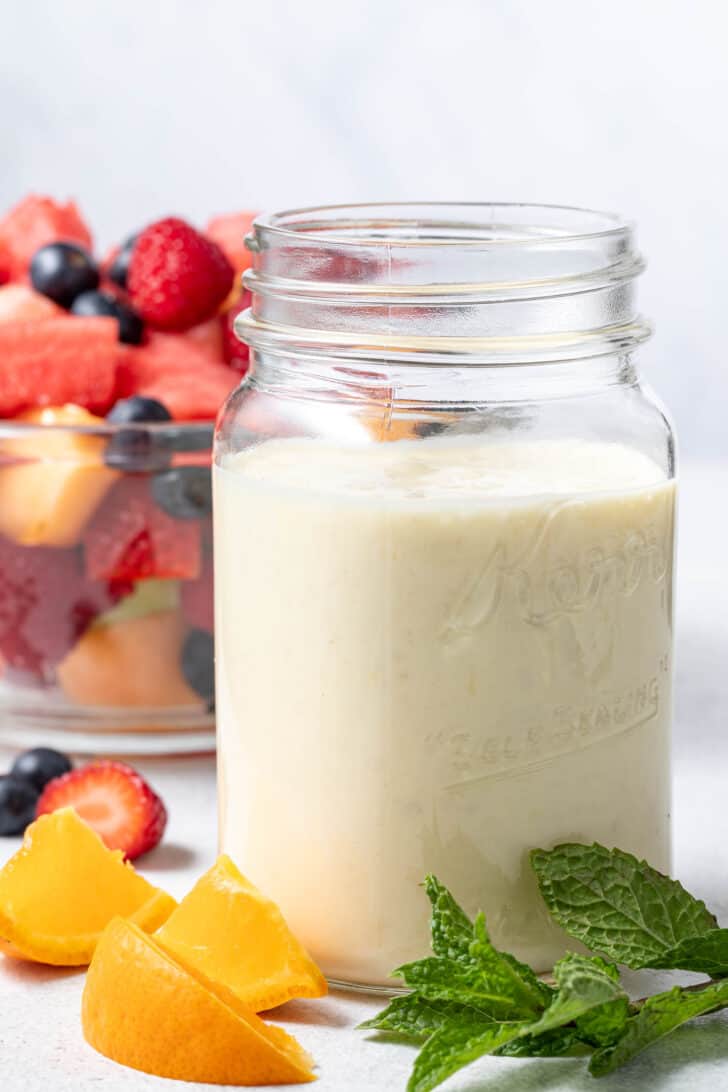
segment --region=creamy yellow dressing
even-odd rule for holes
[[[582,442],[409,441],[346,449],[311,440],[275,440],[229,458],[215,470],[218,687],[221,848],[280,905],[295,932],[330,977],[351,982],[386,983],[392,968],[429,950],[428,905],[419,884],[427,872],[435,872],[471,912],[483,907],[495,942],[545,970],[563,952],[564,942],[542,908],[527,862],[527,850],[567,840],[599,841],[634,851],[662,870],[669,868],[669,747],[674,486],[651,459],[620,445]]]

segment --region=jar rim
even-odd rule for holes
[[[634,225],[617,214],[564,205],[509,202],[397,202],[314,206],[258,216],[246,241],[254,257],[242,280],[252,294],[251,308],[236,319],[235,332],[257,352],[335,356],[375,360],[392,357],[432,362],[550,360],[625,352],[649,336],[650,328],[636,311],[634,282],[645,266],[636,246]]]
[[[398,202],[347,203],[301,207],[257,215],[246,241],[252,251],[260,250],[269,236],[280,241],[300,241],[303,236],[307,243],[346,247],[377,246],[407,247],[428,246],[475,248],[523,248],[546,244],[560,246],[582,241],[626,237],[634,235],[635,223],[616,213],[600,211],[585,207],[559,204],[519,202]],[[453,234],[431,234],[433,229],[452,230]],[[418,235],[415,228],[430,230]],[[455,233],[456,229],[461,232],[470,231],[473,235]],[[496,220],[496,214],[506,218]]]

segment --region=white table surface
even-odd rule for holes
[[[682,473],[677,643],[676,721],[674,751],[674,872],[692,892],[704,898],[728,925],[728,647],[728,580],[724,563],[728,526],[728,467],[688,465]],[[125,1092],[214,1086],[177,1084],[120,1067],[96,1054],[82,1040],[79,1011],[83,974],[0,959],[0,1092]],[[728,1088],[728,1016],[711,1016],[657,1045],[624,1070],[597,1083],[587,1076],[582,1059],[538,1060],[483,1059],[445,1084],[448,1092],[563,1092],[640,1090],[644,1092],[718,1092]],[[353,1029],[382,1005],[380,1001],[338,994],[317,1002],[293,1002],[277,1011],[274,1018],[298,1037],[317,1060],[320,1092],[382,1092],[404,1090],[414,1053],[413,1048],[369,1041],[371,1036]],[[170,823],[164,844],[140,863],[142,872],[180,898],[215,858],[215,772],[212,758],[189,758],[137,760],[137,764],[169,805]],[[631,976],[629,984],[636,995],[668,985],[673,977],[644,973]],[[18,839],[1,839],[0,864],[17,849]],[[6,768],[10,753],[0,750],[0,769]]]

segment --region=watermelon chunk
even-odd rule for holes
[[[125,348],[120,368],[118,390],[120,398],[138,394],[158,399],[164,404],[177,421],[212,421],[229,394],[238,384],[240,376],[224,364],[211,360],[207,352],[192,343],[185,336],[153,335],[146,346]]]
[[[63,205],[48,197],[29,195],[13,207],[0,221],[0,249],[5,251],[9,259],[9,279],[21,279],[25,277],[33,254],[41,247],[49,243],[62,240],[76,243],[92,251],[92,237],[74,202],[70,201]]]
[[[8,322],[0,323],[0,417],[11,417],[30,407],[73,403],[103,416],[115,401],[119,350],[117,320],[108,317],[80,318],[61,317],[38,321]]]
[[[237,279],[245,269],[249,268],[252,262],[252,255],[245,245],[244,241],[245,237],[250,231],[257,212],[243,211],[236,213],[221,215],[213,218],[209,221],[205,230],[205,234],[220,246],[235,270]]]
[[[178,521],[154,505],[147,479],[128,475],[113,487],[87,527],[83,537],[86,573],[89,579],[113,582],[123,582],[149,578],[194,580],[199,576],[201,567],[201,545],[200,526],[197,521]]]
[[[116,598],[113,588],[100,584],[92,584],[85,578],[80,550],[20,546],[0,536],[0,653],[9,667],[22,674],[37,680],[49,679],[55,666],[66,654],[97,615],[110,607]]]

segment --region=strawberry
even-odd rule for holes
[[[54,779],[47,784],[37,803],[36,815],[41,816],[65,807],[72,807],[82,819],[98,833],[108,848],[122,850],[127,859],[132,860],[155,847],[160,842],[167,823],[167,811],[161,799],[135,769],[121,762],[104,760],[73,770]]]
[[[127,286],[133,307],[149,325],[162,330],[181,331],[210,319],[217,311],[230,292],[234,277],[234,270],[221,248],[181,219],[172,217],[158,221],[146,228],[136,239],[128,271]]]
[[[244,290],[236,304],[220,318],[223,331],[223,352],[225,360],[234,370],[242,374],[246,373],[249,367],[249,357],[250,353],[249,346],[238,338],[234,331],[234,322],[237,315],[251,306],[252,298],[250,291]]]
[[[84,545],[86,569],[89,579],[115,583],[154,577],[162,579],[196,579],[200,572],[200,527],[198,522],[176,520],[156,506],[149,490],[148,482],[142,477],[127,475],[115,484],[102,503],[84,532]]]

